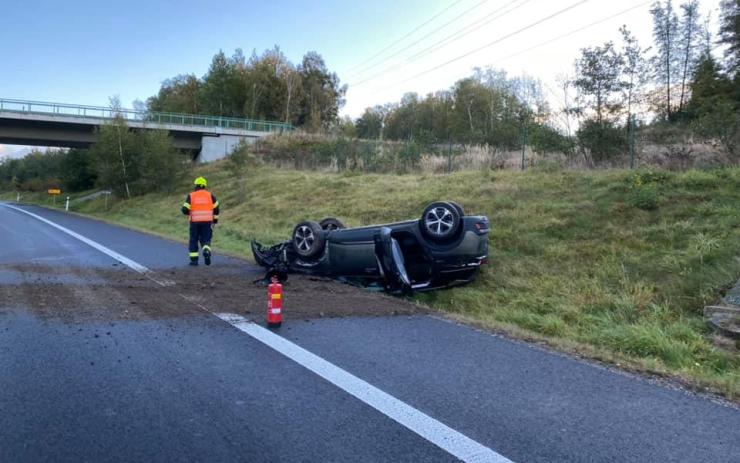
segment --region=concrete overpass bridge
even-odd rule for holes
[[[214,116],[153,112],[122,109],[114,110],[110,108],[6,99],[0,99],[0,144],[88,148],[95,142],[95,128],[110,123],[117,117],[122,117],[131,129],[138,130],[164,129],[169,132],[175,147],[192,152],[193,158],[202,163],[222,158],[229,154],[238,143],[244,140],[249,141],[274,133],[294,130],[292,125],[285,123]]]

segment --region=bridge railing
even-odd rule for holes
[[[242,130],[265,132],[281,132],[293,130],[293,125],[279,122],[215,116],[145,111],[125,109],[114,109],[103,107],[54,103],[7,99],[0,99],[0,112],[4,111],[31,114],[71,117],[85,119],[112,120],[119,116],[128,121],[165,125],[178,125],[209,128],[218,128]]]

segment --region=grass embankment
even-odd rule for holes
[[[470,213],[486,214],[491,219],[490,262],[473,285],[416,296],[417,300],[477,324],[529,338],[542,339],[559,348],[645,370],[679,376],[734,398],[740,397],[740,355],[715,349],[700,313],[704,305],[716,301],[722,288],[730,287],[740,275],[740,169],[675,173],[634,173],[627,171],[583,172],[461,172],[450,175],[367,175],[333,174],[262,168],[247,180],[246,202],[238,203],[237,184],[218,163],[196,169],[206,177],[223,205],[222,219],[214,238],[215,249],[249,256],[249,240],[254,237],[267,244],[288,238],[296,221],[334,216],[353,226],[416,217],[428,202],[439,199],[455,199]],[[73,210],[183,240],[187,239],[186,220],[178,211],[188,187],[184,184],[181,192],[172,196],[152,195],[115,203],[105,212],[102,199],[74,205]]]

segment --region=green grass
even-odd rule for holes
[[[249,240],[254,237],[267,244],[288,238],[296,221],[334,216],[353,226],[417,217],[427,203],[439,199],[457,200],[469,213],[486,214],[491,219],[490,260],[475,283],[465,287],[419,295],[415,299],[468,322],[531,339],[544,340],[555,347],[634,368],[679,377],[734,398],[740,397],[740,357],[714,348],[700,313],[704,305],[717,301],[721,289],[731,286],[740,274],[740,170],[635,173],[619,170],[596,172],[460,172],[449,175],[371,175],[337,174],[261,168],[246,180],[246,202],[237,201],[237,182],[228,177],[221,163],[198,168],[198,174],[205,175],[224,207],[214,240],[215,248],[249,257]],[[187,219],[178,212],[189,186],[183,183],[181,192],[173,196],[151,195],[115,203],[105,212],[102,200],[75,205],[74,210],[185,241]]]

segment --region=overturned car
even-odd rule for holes
[[[280,275],[296,272],[348,279],[368,284],[375,282],[380,283],[386,291],[394,293],[408,293],[448,287],[470,282],[475,278],[481,265],[487,261],[489,222],[486,216],[466,216],[461,206],[451,201],[432,203],[425,208],[419,219],[395,223],[355,228],[347,228],[336,218],[328,218],[319,222],[305,221],[297,224],[293,231],[292,239],[267,248],[252,240],[252,249],[256,262],[267,269],[268,273]]]

